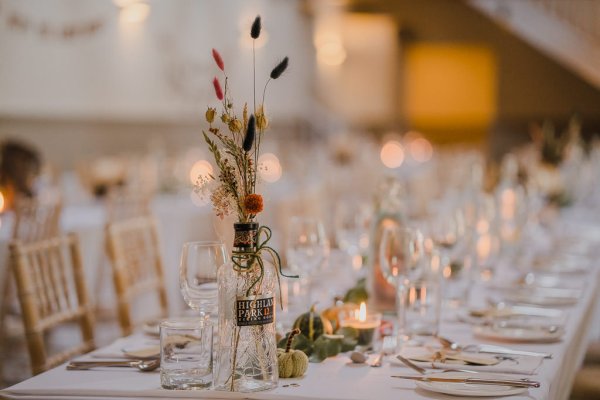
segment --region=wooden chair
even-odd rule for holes
[[[30,242],[58,235],[59,229],[60,218],[62,207],[60,201],[51,201],[45,202],[38,199],[18,198],[14,205],[14,209],[15,221],[13,227],[12,238],[24,242]]]
[[[122,187],[109,190],[105,199],[107,223],[111,223],[151,215],[150,208],[150,196],[141,190],[137,191],[127,187]],[[111,269],[107,265],[109,261],[106,257],[102,257],[100,264],[96,269],[96,275],[94,281],[93,294],[95,299],[101,299],[106,292],[107,287],[112,286]],[[109,302],[103,302],[101,301],[96,303],[96,316],[100,319],[114,319],[114,306]]]
[[[40,373],[65,361],[75,355],[85,353],[94,349],[93,310],[89,301],[85,285],[79,245],[76,236],[72,234],[67,236],[58,236],[28,243],[13,241],[10,245],[11,263],[16,282],[18,296],[22,312],[26,338],[33,374]],[[81,334],[81,343],[61,351],[53,355],[48,354],[44,338],[45,333],[55,328],[66,325],[69,321],[78,323]]]
[[[132,189],[124,188],[117,188],[109,192],[107,199],[107,218],[108,222],[113,222],[140,217],[149,216],[151,215],[150,208],[150,196],[141,191],[133,191]]]
[[[62,206],[59,200],[43,200],[18,196],[12,205],[14,217],[12,232],[12,240],[17,240],[23,243],[27,243],[51,237],[58,235],[60,218]],[[15,339],[20,344],[19,338],[23,338],[23,326],[21,322],[22,318],[15,292],[15,286],[8,260],[2,266],[0,285],[2,291],[0,298],[0,351],[5,352],[9,347],[8,341]],[[3,367],[4,362],[0,362],[0,375],[4,377]]]
[[[145,216],[117,222],[109,223],[106,229],[106,238],[107,248],[112,268],[115,291],[117,296],[117,310],[120,324],[123,335],[129,335],[141,321],[134,321],[132,314],[134,300],[145,300],[147,295],[153,292],[157,295],[160,311],[158,316],[163,317],[167,315],[168,309],[167,295],[164,280],[164,275],[162,261],[159,249],[159,244],[156,223],[153,217]]]

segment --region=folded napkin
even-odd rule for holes
[[[431,349],[423,347],[408,347],[399,354],[412,361],[417,365],[426,368],[453,370],[467,369],[475,371],[531,375],[536,374],[543,361],[543,357],[529,356],[521,356],[511,355],[509,359],[498,359],[494,355],[478,353],[464,352],[448,353],[444,359],[435,356],[435,351]],[[391,364],[395,366],[401,366],[406,367],[402,362],[391,356]],[[469,364],[470,361],[485,365],[475,365]]]

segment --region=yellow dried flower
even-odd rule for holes
[[[243,115],[243,120],[244,126],[247,126],[248,122],[248,112],[247,103],[244,104]]]
[[[265,115],[261,112],[262,113],[257,113],[256,118],[256,125],[259,130],[262,131],[266,130],[269,122]]]
[[[229,121],[229,116],[225,113],[224,112],[221,116],[221,121],[224,123],[228,123]]]
[[[206,121],[209,123],[213,123],[216,113],[216,109],[214,108],[209,107],[206,112],[205,115]]]
[[[239,133],[242,129],[242,125],[241,121],[236,118],[233,118],[233,119],[229,121],[229,130],[233,132]]]

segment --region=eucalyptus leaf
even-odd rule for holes
[[[342,341],[341,337],[329,338],[322,334],[313,344],[313,352],[310,359],[311,362],[321,362],[329,357],[335,356],[341,352],[342,348]]]

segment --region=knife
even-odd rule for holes
[[[458,383],[471,384],[494,385],[521,387],[527,388],[532,387],[536,388],[540,387],[540,383],[536,381],[531,381],[526,379],[520,380],[485,379],[481,378],[448,378],[438,377],[418,376],[414,376],[394,375],[390,377],[404,379],[428,382],[443,382]]]
[[[552,358],[552,354],[548,353],[544,353],[528,351],[518,350],[503,347],[499,346],[482,344],[483,345],[478,345],[478,352],[483,353],[503,354],[512,355],[516,355],[531,356],[542,357],[550,359]]]

